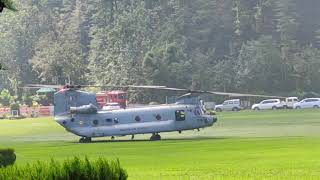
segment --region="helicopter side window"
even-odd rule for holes
[[[140,116],[136,116],[135,119],[135,121],[140,122],[141,120]]]
[[[176,121],[184,121],[185,119],[185,111],[183,110],[177,110],[175,113]]]
[[[112,121],[113,120],[109,118],[105,120],[107,121],[105,122],[111,123]]]
[[[155,118],[159,121],[160,121],[162,117],[161,116],[160,114],[157,114]]]
[[[93,120],[93,125],[97,126],[99,123],[99,121],[97,120]]]
[[[119,123],[119,119],[118,118],[114,118],[114,123],[117,124]]]

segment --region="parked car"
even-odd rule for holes
[[[203,104],[206,110],[214,110],[215,106],[216,106],[215,102],[204,102],[204,104]]]
[[[304,108],[319,108],[320,106],[320,98],[308,98],[301,100],[301,101],[294,104],[293,108],[297,109]]]
[[[251,108],[253,110],[266,110],[271,109],[273,110],[283,108],[283,105],[279,99],[267,99],[262,101],[258,104],[253,104]]]
[[[224,111],[238,111],[242,109],[240,105],[240,99],[233,99],[231,100],[227,100],[222,103],[224,104],[216,105],[214,109],[214,110],[219,112]]]
[[[106,103],[106,105],[102,107],[102,110],[104,110],[108,111],[122,109],[120,104],[118,103]]]
[[[283,103],[283,108],[287,109],[290,108],[288,109],[293,109],[294,104],[298,102],[299,102],[299,101],[298,97],[288,97],[288,99],[287,97]]]

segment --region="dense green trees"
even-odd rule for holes
[[[0,14],[2,12],[4,8],[6,8],[13,11],[17,11],[17,10],[14,5],[12,0],[0,0]]]
[[[316,0],[307,0],[302,2],[295,0],[192,0],[147,0],[143,1],[121,0],[61,0],[57,1],[49,0],[29,0],[17,3],[19,13],[6,12],[0,15],[0,62],[9,67],[9,73],[0,72],[0,88],[7,88],[14,92],[18,92],[17,87],[24,83],[58,83],[62,84],[70,80],[75,83],[84,84],[145,84],[164,85],[176,87],[226,91],[278,93],[303,91],[320,91],[320,80],[319,75],[320,21],[316,18],[320,13],[317,8],[320,3]],[[133,93],[132,98],[138,99],[144,98],[138,93]]]

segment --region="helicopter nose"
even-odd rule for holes
[[[209,117],[207,117],[207,119],[209,123],[208,123],[210,126],[214,124],[216,121],[217,123],[217,118],[213,116]]]
[[[216,119],[218,118],[213,116],[213,120],[212,118],[213,122],[213,123],[217,122],[218,119]]]

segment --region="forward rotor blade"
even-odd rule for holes
[[[220,92],[215,92],[209,91],[210,94],[225,96],[234,97],[258,97],[273,98],[285,98],[287,97],[279,96],[263,95],[259,94],[261,95],[257,94],[250,94],[236,93]]]
[[[274,98],[285,98],[287,97],[279,96],[263,95],[259,94],[255,94],[237,93],[219,92],[215,91],[211,91],[195,90],[188,89],[174,88],[164,87],[158,86],[160,87],[154,86],[149,86],[151,87],[146,86],[141,88],[149,89],[164,90],[180,92],[189,93],[207,94],[219,95],[221,96],[238,97],[257,97]],[[142,87],[138,86],[134,88],[140,88]]]
[[[128,85],[124,86],[118,85],[64,85],[54,85],[34,84],[27,84],[24,88],[30,89],[41,88],[53,88],[58,89],[66,87],[67,88],[83,88],[87,87],[106,88],[121,88],[130,89],[128,88],[137,89],[146,89],[159,90],[163,90],[188,93],[209,94],[222,96],[237,97],[256,97],[275,98],[285,98],[287,97],[279,96],[264,95],[256,94],[236,93],[222,92],[214,91],[210,91],[196,90],[177,88],[173,88],[164,86],[160,86],[154,85],[156,86],[150,85]]]

